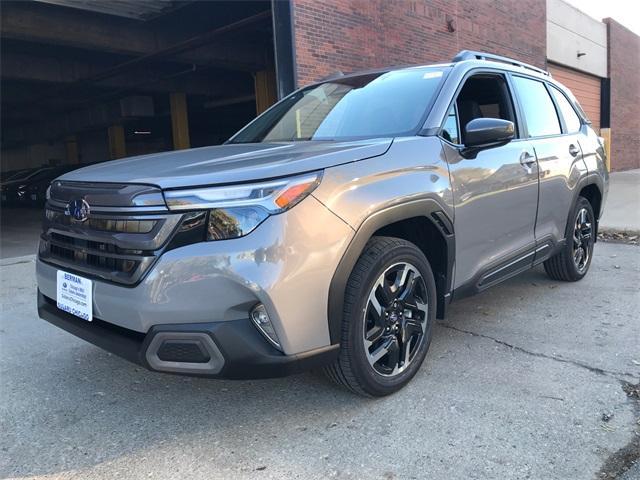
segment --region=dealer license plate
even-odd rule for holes
[[[92,281],[74,274],[58,270],[57,273],[57,307],[62,310],[83,319],[87,321],[92,321]]]

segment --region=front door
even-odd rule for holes
[[[474,118],[484,117],[501,118],[516,122],[511,93],[505,78],[499,74],[482,74],[473,76],[466,80],[451,110],[442,135],[446,156],[450,169],[453,201],[455,209],[454,225],[456,240],[456,260],[454,288],[469,287],[475,290],[485,288],[532,265],[535,252],[535,238],[534,231],[538,198],[538,168],[533,147],[529,141],[516,139],[503,146],[480,151],[474,158],[465,158],[461,153],[461,146],[464,142],[464,135],[454,131]]]

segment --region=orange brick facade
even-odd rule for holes
[[[508,56],[542,67],[546,65],[546,0],[293,0],[293,11],[297,82],[299,87],[338,71],[349,72],[376,67],[449,61],[461,49],[481,50]]]
[[[640,169],[640,37],[636,35],[612,19],[605,19],[608,29],[608,66],[610,82],[610,116],[611,138],[611,170]]]

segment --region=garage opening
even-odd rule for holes
[[[0,83],[1,149],[0,174],[2,235],[0,253],[3,258],[31,254],[37,250],[40,218],[48,184],[62,173],[89,164],[138,155],[219,144],[294,88],[291,12],[289,2],[254,1],[112,0],[27,0],[2,2]]]
[[[274,28],[274,7],[270,1],[217,1],[213,2],[160,0],[155,2],[94,0],[40,0],[2,3],[1,55],[2,177],[19,170],[84,164],[135,155],[221,143],[250,120],[277,100],[279,87],[292,87],[291,72],[277,68]],[[280,57],[292,54],[280,48]]]

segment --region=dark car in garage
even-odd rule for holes
[[[11,204],[17,202],[17,192],[27,186],[30,182],[51,169],[51,167],[40,167],[38,168],[24,171],[10,177],[6,180],[0,183],[0,197],[3,204]]]
[[[22,178],[28,174],[33,170],[31,169],[19,169],[6,171],[0,173],[0,183],[2,183],[20,178]]]
[[[43,206],[46,200],[46,192],[49,186],[54,179],[63,174],[86,165],[68,165],[66,166],[53,168],[48,170],[35,178],[23,184],[24,188],[17,190],[15,195],[17,202],[22,205],[39,206]]]
[[[27,205],[32,204],[30,188],[36,186],[40,189],[43,189],[42,194],[44,195],[46,189],[53,179],[61,175],[79,167],[79,165],[68,165],[57,167],[47,167],[34,170],[27,175],[14,180],[7,181],[0,186],[1,192],[2,203],[8,205]],[[34,200],[33,204],[37,203]]]

